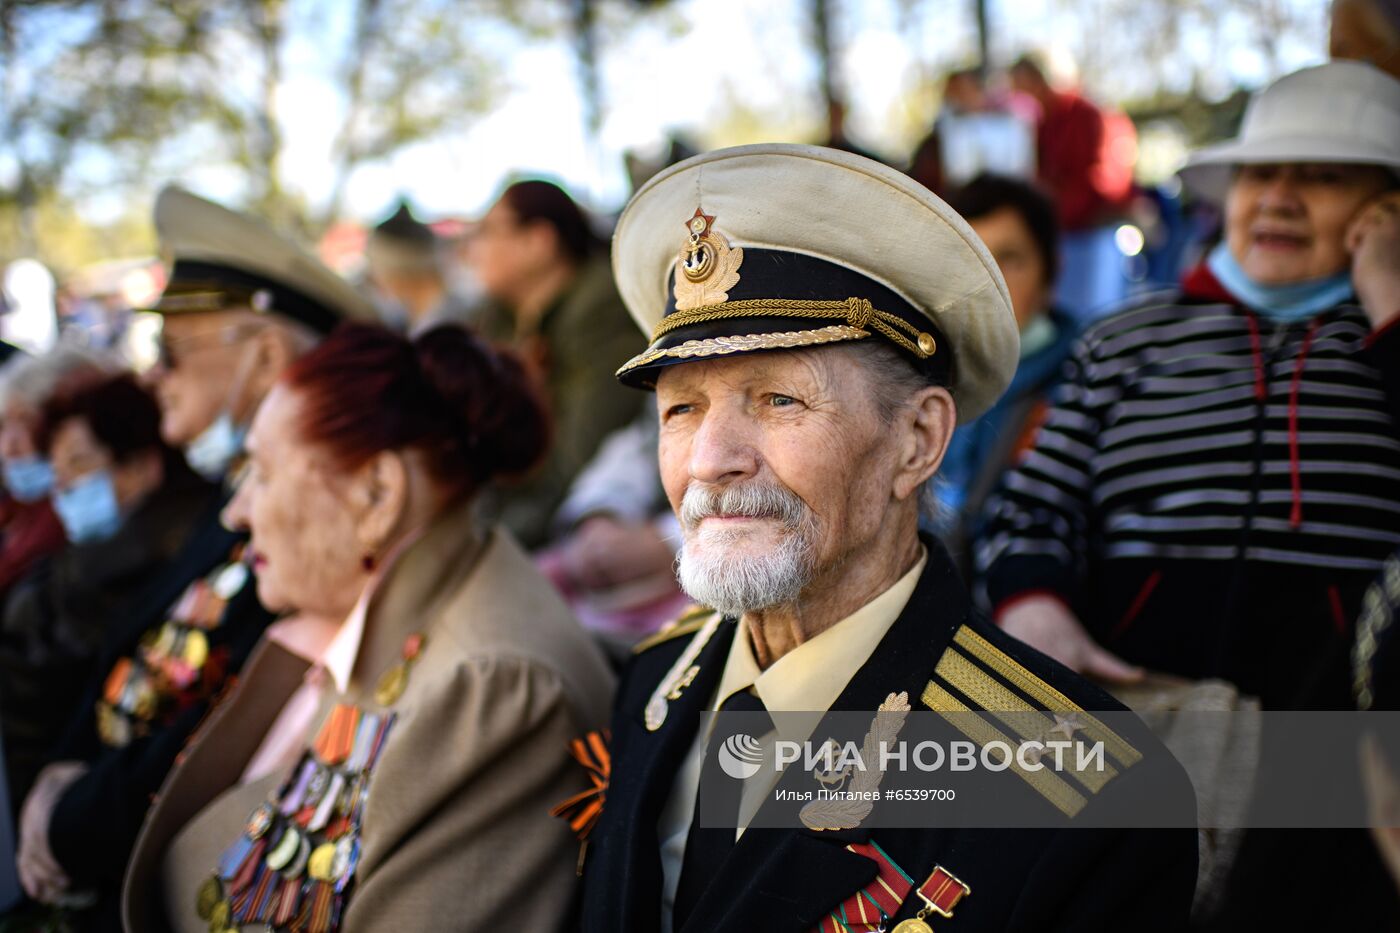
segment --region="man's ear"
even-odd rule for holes
[[[893,492],[901,500],[913,495],[936,473],[946,452],[957,420],[956,405],[949,391],[941,387],[931,386],[919,391],[898,415],[893,426],[902,436]]]
[[[529,245],[530,255],[538,261],[543,261],[553,262],[563,254],[562,246],[558,232],[553,225],[543,220],[535,220],[526,225],[525,232]]]
[[[260,328],[250,339],[253,345],[247,371],[243,381],[243,395],[249,409],[256,409],[258,404],[270,391],[284,370],[294,361],[296,355],[291,337],[278,326]]]
[[[402,456],[397,451],[381,451],[357,470],[352,482],[352,502],[356,515],[356,532],[359,543],[367,555],[377,555],[393,535],[407,507],[409,477],[407,467]]]

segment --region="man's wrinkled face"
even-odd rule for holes
[[[249,312],[235,311],[177,315],[168,315],[164,318],[161,339],[163,359],[153,372],[153,386],[162,414],[161,433],[167,443],[179,447],[187,445],[205,431],[234,399],[240,367],[249,348],[248,339],[257,327],[249,322]]]
[[[658,460],[667,496],[681,522],[684,539],[679,561],[682,584],[693,599],[731,615],[791,603],[812,582],[838,568],[845,557],[875,539],[890,501],[896,456],[877,407],[871,379],[858,359],[841,347],[761,353],[673,365],[662,370],[656,388],[661,424]]]

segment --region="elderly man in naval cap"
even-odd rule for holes
[[[1154,770],[1190,797],[1180,767],[1143,729],[1115,734],[1087,712],[1122,709],[1108,694],[976,617],[946,551],[918,530],[921,489],[936,472],[956,424],[976,418],[1006,388],[1016,364],[1019,337],[1005,286],[990,255],[965,223],[928,190],[893,170],[858,156],[814,147],[765,145],[712,152],[681,163],[644,185],[621,216],[614,242],[614,266],[625,302],[651,343],[617,372],[624,383],[654,391],[660,419],[659,468],[684,535],[677,573],[698,608],[637,649],[620,687],[610,737],[610,774],[602,809],[583,850],[585,931],[841,930],[1180,929],[1186,924],[1197,872],[1194,823],[1173,829],[1079,828],[1074,823]],[[700,779],[717,749],[708,711],[777,714],[912,710],[1017,712],[1104,731],[1112,767],[1106,782],[1071,774],[1049,783],[1020,768],[981,775],[994,795],[1065,818],[1058,829],[929,828],[803,819],[804,826],[774,827],[745,789],[736,829],[699,817]],[[969,738],[986,745],[992,733],[961,720]]]

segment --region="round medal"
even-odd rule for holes
[[[131,742],[132,732],[129,721],[124,715],[105,704],[99,704],[97,708],[97,717],[99,734],[105,744],[114,748],[122,748]]]
[[[317,847],[311,854],[308,861],[307,872],[312,880],[326,882],[332,880],[337,847],[334,843],[326,842]]]
[[[308,785],[305,797],[302,805],[309,808],[318,806],[329,786],[331,781],[331,771],[323,767],[317,767]]]
[[[308,837],[302,836],[295,856],[286,868],[282,870],[283,877],[289,880],[294,880],[300,877],[306,869],[308,860],[312,850]]]
[[[167,622],[162,628],[151,650],[156,656],[167,656],[172,653],[176,645],[178,636],[173,623]]]
[[[272,825],[274,817],[274,807],[268,803],[264,803],[254,811],[245,827],[245,833],[250,840],[256,841],[266,834]]]
[[[202,669],[209,656],[209,646],[208,639],[202,631],[196,629],[189,632],[184,645],[183,658],[190,668],[196,671]]]
[[[299,832],[294,827],[288,826],[277,843],[268,853],[266,857],[266,864],[269,869],[276,871],[281,871],[289,865],[298,852],[302,838]]]
[[[932,927],[922,919],[917,917],[902,921],[895,926],[893,933],[933,933]]]
[[[246,564],[238,561],[228,565],[215,577],[212,587],[214,594],[222,600],[227,601],[233,598],[242,589],[248,578],[248,569]]]
[[[213,917],[214,909],[223,899],[223,891],[221,882],[216,876],[210,876],[201,886],[197,895],[196,904],[197,914],[201,920],[210,921]]]
[[[231,918],[231,909],[228,901],[222,899],[212,908],[209,920],[209,928],[212,933],[224,933],[228,929]]]
[[[376,703],[385,707],[392,706],[402,695],[407,685],[408,675],[406,664],[401,663],[393,666],[383,674],[377,685],[374,696]]]
[[[159,698],[150,679],[143,677],[133,686],[131,700],[129,708],[137,719],[150,719],[154,717],[157,709]]]
[[[346,878],[353,866],[353,859],[355,843],[355,837],[351,834],[342,837],[336,842],[331,871],[331,876],[335,881],[340,882]]]

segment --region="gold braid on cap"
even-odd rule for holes
[[[1372,583],[1363,596],[1361,613],[1357,623],[1355,642],[1353,649],[1353,688],[1359,710],[1369,710],[1373,704],[1373,663],[1381,637],[1394,622],[1394,607],[1400,600],[1400,562],[1392,555],[1384,563],[1379,579]]]
[[[920,359],[931,357],[938,349],[932,334],[921,331],[905,320],[893,314],[875,309],[868,299],[854,297],[843,300],[746,299],[675,311],[661,320],[650,335],[653,342],[682,327],[728,319],[748,317],[797,317],[844,320],[848,326],[864,334],[873,329]]]
[[[675,347],[651,349],[631,359],[616,371],[616,375],[620,376],[632,370],[664,358],[691,359],[759,350],[790,349],[868,338],[869,332],[842,325],[834,325],[814,330],[752,335],[742,335],[687,341]]]

